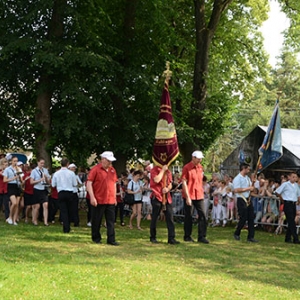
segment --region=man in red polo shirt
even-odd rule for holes
[[[120,244],[115,241],[115,232],[114,227],[115,215],[116,193],[116,187],[117,177],[116,170],[112,166],[112,161],[116,160],[112,151],[106,151],[101,154],[101,162],[93,168],[91,170],[88,176],[87,186],[87,190],[90,196],[91,210],[91,220],[92,224],[91,229],[93,242],[97,243],[101,243],[101,239],[100,228],[103,215],[105,215],[107,230],[107,244],[117,246]]]
[[[192,160],[187,164],[183,167],[182,174],[182,194],[184,201],[185,216],[184,225],[184,241],[189,242],[195,242],[191,236],[192,232],[192,221],[193,205],[197,211],[198,217],[198,242],[209,243],[209,242],[206,238],[206,229],[207,229],[205,213],[204,193],[203,186],[203,168],[201,164],[202,158],[204,157],[202,152],[197,150],[192,153]]]
[[[172,175],[168,168],[167,164],[161,168],[160,166],[156,166],[150,170],[150,187],[152,191],[151,198],[152,210],[152,214],[150,228],[150,241],[153,243],[159,243],[156,239],[156,226],[158,217],[159,217],[162,206],[163,197],[166,197],[166,209],[164,212],[166,219],[167,226],[168,230],[168,244],[179,244],[179,242],[175,240],[175,228],[173,218],[172,197],[171,199],[170,191],[172,188]]]

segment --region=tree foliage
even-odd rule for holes
[[[0,64],[0,92],[5,105],[1,106],[3,119],[0,125],[1,147],[17,146],[43,148],[50,154],[67,154],[71,159],[81,163],[93,152],[100,153],[104,150],[110,149],[116,152],[120,170],[128,157],[151,155],[162,87],[161,75],[167,60],[171,61],[173,75],[170,89],[175,121],[182,152],[188,156],[191,147],[208,148],[230,123],[232,110],[240,99],[250,99],[254,93],[257,80],[266,76],[266,56],[262,48],[262,38],[258,28],[267,17],[268,0],[222,1],[218,0],[192,1],[100,0],[74,1],[60,0],[47,1],[43,0],[7,0],[0,3]],[[198,32],[201,27],[209,37],[209,45]],[[205,69],[195,67],[204,56],[205,60]],[[205,10],[199,17],[199,7]],[[41,139],[45,144],[36,144]]]

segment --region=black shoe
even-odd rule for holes
[[[107,244],[115,246],[119,246],[120,244],[117,242],[108,242]]]
[[[286,243],[293,243],[292,240],[285,240]]]
[[[149,240],[151,241],[150,242],[154,244],[158,244],[158,241],[154,238]]]
[[[293,243],[296,244],[300,244],[300,241],[298,240],[294,240]]]
[[[97,240],[99,241],[92,241],[97,244],[101,244],[101,240]]]
[[[204,238],[198,239],[198,242],[202,243],[209,244],[209,242],[206,238],[202,237]]]
[[[189,237],[188,238],[184,238],[184,241],[187,242],[194,242],[193,238]]]
[[[252,243],[256,243],[259,241],[254,239],[255,238],[248,238],[247,241]]]
[[[169,239],[168,244],[176,245],[174,244],[180,244],[180,242],[174,239],[170,240]]]
[[[240,236],[235,234],[233,236],[235,240],[239,241],[240,240]]]

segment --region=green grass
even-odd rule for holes
[[[176,246],[167,244],[167,232],[164,221],[158,223],[158,240],[162,243],[154,245],[149,242],[149,221],[142,221],[144,232],[116,225],[116,236],[121,245],[117,247],[105,245],[106,233],[102,228],[103,244],[92,244],[90,237],[90,228],[85,227],[73,228],[70,234],[63,234],[60,224],[48,227],[40,226],[36,227],[21,222],[18,227],[7,225],[1,218],[0,233],[0,299],[299,299],[300,295],[299,265],[300,261],[300,245],[284,244],[284,235],[277,236],[260,231],[256,231],[256,237],[261,242],[257,244],[250,244],[246,242],[247,233],[243,230],[241,242],[233,240],[233,227],[208,229],[208,238],[211,244],[185,243]],[[177,240],[182,241],[183,225],[176,224]],[[196,226],[192,234],[196,238]]]

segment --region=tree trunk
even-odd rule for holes
[[[49,143],[51,138],[51,100],[53,93],[53,79],[49,74],[49,70],[41,68],[42,69],[38,86],[38,93],[36,103],[36,109],[35,120],[38,126],[35,134],[36,142],[36,155],[38,159],[41,158],[45,159],[45,165],[51,169],[52,164],[51,155],[51,150],[54,150],[49,147]],[[64,11],[67,1],[68,0],[55,0],[53,3],[52,17],[50,21],[47,38],[50,41],[54,43],[63,37],[64,26],[63,25],[64,15]]]
[[[43,158],[47,167],[51,168],[52,162],[50,152],[47,147],[50,139],[51,133],[50,135],[51,118],[50,111],[52,94],[47,88],[49,86],[50,80],[49,76],[46,75],[41,77],[39,84],[40,86],[45,88],[45,89],[40,92],[37,97],[36,104],[36,111],[35,120],[38,126],[36,133],[36,155],[37,159]]]
[[[206,130],[203,127],[202,113],[206,108],[207,86],[206,78],[208,74],[209,58],[209,53],[212,40],[223,12],[233,0],[215,0],[213,7],[208,23],[207,24],[206,17],[207,14],[205,4],[206,0],[194,0],[195,16],[196,42],[196,50],[194,68],[193,91],[193,99],[190,110],[194,112],[188,123],[190,126],[196,130]],[[182,150],[181,154],[184,158],[184,162],[191,154],[194,149],[202,150],[206,150],[201,148],[200,140],[195,137],[194,140],[183,143],[180,147]]]
[[[117,172],[117,173],[119,177],[122,172],[126,171],[126,164],[128,157],[121,152],[114,152],[114,157],[115,155],[116,161],[112,163]]]

